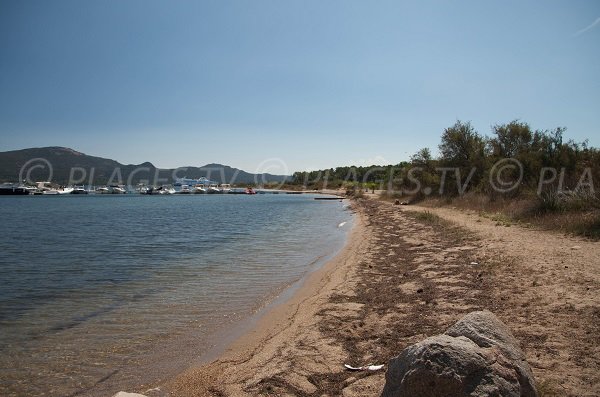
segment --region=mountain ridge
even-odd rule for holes
[[[46,147],[29,148],[0,152],[0,182],[16,182],[25,180],[30,183],[36,181],[49,180],[60,185],[73,184],[98,185],[112,183],[134,185],[140,183],[145,183],[155,185],[173,183],[175,179],[184,177],[194,179],[205,177],[219,183],[243,184],[275,182],[283,182],[292,177],[287,175],[263,174],[255,174],[222,164],[212,163],[201,166],[189,166],[174,168],[160,168],[148,161],[138,164],[123,164],[115,160],[101,157],[88,155],[71,148],[59,146],[50,146]]]

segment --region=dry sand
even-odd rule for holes
[[[235,342],[219,359],[202,367],[191,369],[163,386],[174,396],[378,396],[384,384],[384,371],[351,372],[344,369],[343,364],[361,365],[385,363],[408,345],[443,331],[467,312],[487,307],[508,324],[523,347],[533,369],[539,387],[545,396],[600,396],[600,244],[561,235],[514,226],[506,227],[486,218],[454,210],[396,206],[373,199],[363,199],[352,203],[358,217],[346,248],[323,268],[310,276],[292,299],[266,313],[255,329]],[[417,215],[426,209],[452,222],[439,222],[436,217]]]

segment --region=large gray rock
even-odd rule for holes
[[[481,397],[487,396],[516,397],[537,397],[531,370],[516,340],[505,325],[489,311],[482,311],[468,314],[443,334],[428,338],[407,348],[397,357],[390,361],[382,397],[460,397],[464,396]]]
[[[523,352],[519,347],[519,344],[512,334],[509,328],[492,313],[488,311],[479,311],[469,313],[446,331],[444,334],[457,337],[463,336],[471,340],[481,348],[497,348],[502,354],[512,365],[518,376],[519,382],[521,389],[521,396],[537,396],[533,375],[530,367]]]

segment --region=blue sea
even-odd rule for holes
[[[143,383],[153,385],[200,361],[207,352],[223,343],[231,329],[241,328],[267,304],[337,253],[343,245],[353,218],[344,202],[314,200],[315,195],[184,195],[162,196],[118,195],[0,197],[0,217],[2,224],[0,245],[0,396],[64,396],[111,395],[120,389]]]

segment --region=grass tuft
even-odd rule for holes
[[[443,219],[437,215],[429,211],[417,211],[419,212],[414,212],[414,218],[425,223],[438,225],[437,224],[443,223]]]

